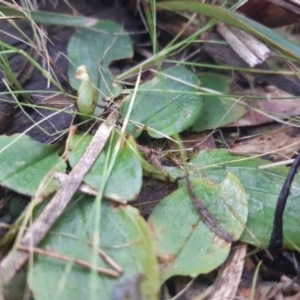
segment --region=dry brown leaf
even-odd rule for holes
[[[254,276],[257,266],[255,266],[252,260],[248,258],[245,262],[242,279],[238,290],[236,299],[250,300],[250,299],[257,300],[272,300],[270,299],[279,300],[300,300],[300,287],[296,276],[293,280],[284,275],[280,277],[280,282],[268,281],[264,281],[263,282],[259,274],[256,282],[254,282]],[[254,295],[251,295],[253,287],[255,287]]]
[[[299,300],[300,298],[300,289],[298,284],[294,283],[292,279],[288,279],[290,280],[286,282],[279,282],[275,283],[273,282],[269,282],[263,283],[257,287],[255,291],[255,295],[254,299],[257,300],[267,300],[271,299],[278,300]]]
[[[251,100],[245,98],[239,101],[247,104],[251,106],[246,114],[240,119],[230,124],[226,125],[226,127],[253,126],[262,124],[285,118],[286,117],[292,117],[300,114],[299,98],[298,100],[292,95],[276,88],[277,87],[272,86],[268,86],[264,88],[259,87],[255,88],[256,96],[261,98],[265,97],[267,100]],[[244,93],[253,93],[251,92],[244,91]],[[285,98],[283,99],[277,99],[279,98]]]
[[[297,22],[300,14],[300,10],[298,6],[291,1],[281,0],[248,0],[240,7],[239,7],[238,11],[259,22],[269,27],[277,27],[289,25]]]
[[[232,250],[230,255],[226,261],[223,265],[214,283],[214,289],[207,299],[222,299],[233,300],[237,291],[241,277],[244,265],[246,252],[247,252],[247,244],[243,244],[233,249]]]
[[[271,132],[237,144],[231,147],[229,151],[234,154],[244,154],[251,155],[264,154],[273,151],[277,152],[270,154],[270,158],[276,161],[277,160],[290,158],[295,155],[300,147],[300,138],[299,140],[300,132],[300,128],[296,127],[285,127]],[[276,150],[281,149],[278,151]]]

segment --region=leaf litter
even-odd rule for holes
[[[217,74],[211,71],[219,65],[207,64],[204,68],[193,66],[162,64],[147,64],[147,60],[135,57],[130,62],[140,63],[140,71],[147,71],[146,81],[133,89],[129,83],[119,82],[110,70],[110,63],[123,59],[123,65],[133,54],[133,44],[122,27],[110,21],[97,22],[89,27],[82,25],[72,35],[68,45],[69,69],[64,68],[63,72],[67,72],[71,86],[77,91],[78,83],[73,76],[78,65],[86,64],[91,72],[93,85],[98,89],[97,109],[91,119],[104,118],[117,108],[111,105],[113,99],[121,101],[121,127],[126,115],[130,112],[127,134],[123,136],[116,125],[114,137],[110,139],[84,181],[99,194],[94,198],[80,192],[76,193],[65,211],[39,246],[44,254],[37,247],[33,266],[30,270],[29,285],[37,300],[50,296],[64,299],[85,298],[96,299],[105,286],[104,299],[132,297],[138,299],[158,299],[160,288],[166,280],[178,275],[197,278],[199,274],[207,274],[221,266],[229,255],[232,241],[224,239],[218,230],[218,226],[235,236],[235,240],[266,249],[270,240],[276,201],[288,170],[284,167],[260,170],[269,161],[243,156],[234,156],[221,149],[210,151],[195,148],[187,154],[181,144],[180,135],[188,140],[196,138],[190,132],[203,132],[213,139],[207,147],[223,147],[228,144],[226,132],[232,133],[231,127],[252,126],[276,121],[286,123],[284,118],[297,116],[297,99],[290,99],[298,89],[297,84],[281,75],[256,75],[249,77],[245,72],[236,70],[237,76],[228,76],[231,71],[230,67]],[[58,142],[53,146],[44,145],[24,136],[20,136],[20,145],[1,160],[4,172],[10,171],[13,175],[3,177],[1,185],[21,194],[35,196],[42,180],[53,167],[62,166],[59,170],[69,178],[93,136],[81,132],[70,139],[70,147],[67,157],[68,167],[59,155],[63,149]],[[299,60],[299,50],[297,45],[285,39],[279,34],[247,18],[221,8],[205,4],[193,3],[165,2],[163,7],[191,10],[215,18],[254,35],[288,56]],[[280,155],[290,158],[296,151],[297,127],[287,127],[240,144],[238,136],[229,149],[233,152],[264,155],[266,151],[273,152],[290,144],[296,144],[287,152],[282,152],[269,158],[278,160]],[[123,202],[136,199],[142,188],[143,167],[144,174],[154,178],[169,180],[179,188],[161,200],[150,214],[147,223],[131,205],[108,202],[106,198]],[[298,211],[296,200],[299,195],[299,179],[296,175],[284,216],[284,246],[293,250],[299,250],[297,215]],[[120,277],[113,279],[93,270],[86,270],[75,262],[81,259],[93,266],[106,264],[97,253],[100,247],[114,260],[120,264],[124,272]],[[191,200],[192,192],[201,199],[217,225],[209,227],[199,216]],[[41,153],[42,172],[30,178],[32,171],[30,153],[35,159],[38,148]],[[138,143],[148,148],[147,153],[155,152],[161,166],[146,161],[139,152]],[[7,163],[13,157],[24,157],[23,165],[16,169]],[[68,257],[68,263],[45,256],[49,248],[62,257]],[[50,188],[41,193],[44,197],[60,187],[59,183],[55,178]],[[230,88],[230,84],[233,80],[241,84],[238,98]],[[155,139],[166,139],[163,148],[158,151],[154,149]],[[189,192],[183,178],[188,171],[193,189]],[[257,70],[273,70],[267,65],[258,65]],[[17,255],[28,256],[27,250],[21,251],[22,241]],[[12,138],[2,137],[5,148]],[[217,58],[212,50],[206,50],[213,60]],[[287,88],[280,92],[281,80],[286,83]],[[49,161],[44,168],[44,151]],[[28,186],[28,178],[34,182],[34,187]],[[251,89],[246,91],[242,86],[246,83]],[[147,53],[138,48],[140,57]],[[195,32],[195,24],[187,37]],[[157,14],[159,23],[161,13],[158,9]],[[83,125],[79,130],[84,131],[88,128]],[[178,50],[183,45],[178,39]],[[38,11],[31,16],[39,18]],[[65,18],[65,22],[71,22],[72,18]],[[237,67],[248,68],[244,63]],[[45,23],[56,22],[50,18]],[[121,145],[120,152],[113,151]],[[163,176],[166,169],[170,176]],[[236,56],[230,61],[239,61]],[[51,17],[44,13],[43,18]],[[295,118],[287,121],[296,122]]]

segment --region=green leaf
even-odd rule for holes
[[[261,170],[258,167],[265,164],[270,163],[261,159],[254,159],[244,156],[238,156],[230,155],[227,150],[206,150],[199,153],[190,163],[195,173],[199,176],[218,182],[222,181],[226,176],[227,172],[231,172],[238,177],[248,194],[249,212],[247,227],[242,236],[241,241],[252,244],[258,247],[268,247],[273,225],[274,215],[275,208],[279,194],[289,170],[289,168],[283,167],[270,168]],[[300,195],[300,177],[297,173],[293,182],[290,195],[288,199],[284,214],[284,222],[283,226],[284,234],[284,245],[291,249],[300,248],[300,225],[299,221],[300,209],[299,201]]]
[[[116,299],[145,299],[149,300],[158,298],[159,285],[158,278],[158,269],[151,237],[146,223],[135,208],[128,206],[116,206],[105,201],[101,208],[101,225],[100,229],[101,243],[101,249],[123,268],[123,274],[118,278],[113,278],[103,274],[93,272],[78,265],[47,257],[36,255],[31,273],[29,277],[29,284],[36,300],[45,299],[99,299],[103,300]],[[80,201],[76,200],[67,211],[63,214],[52,228],[50,233],[39,246],[45,249],[50,250],[78,259],[91,262],[92,252],[92,241],[95,234],[95,227],[92,221],[95,209],[91,196],[82,196]],[[97,265],[112,268],[99,257]]]
[[[201,3],[193,1],[169,1],[167,2],[161,2],[157,5],[170,10],[181,11],[189,11],[210,17],[228,24],[240,29],[253,35],[265,42],[269,45],[280,51],[290,57],[300,62],[300,46],[288,40],[274,30],[268,28],[263,25],[245,17],[242,15],[225,9],[221,7]]]
[[[81,82],[73,77],[77,69],[81,65],[85,65],[88,67],[92,82],[98,90],[98,104],[103,103],[102,99],[106,97],[116,96],[121,92],[121,87],[114,82],[114,77],[109,70],[108,66],[113,61],[133,56],[133,52],[131,40],[121,26],[111,21],[101,21],[91,27],[79,28],[71,38],[68,45],[67,53],[70,60],[69,67],[69,77],[71,85],[77,91]],[[95,114],[99,113],[100,109],[96,107]]]
[[[122,200],[135,200],[137,197],[142,185],[142,180],[143,172],[140,160],[134,152],[133,149],[137,146],[132,138],[127,138],[125,142],[123,139],[112,170],[105,187],[104,196],[111,199]],[[84,179],[83,181],[98,191],[101,183],[106,178],[107,167],[106,169],[107,160],[111,160],[112,151],[115,147],[119,136],[116,132],[112,141],[106,145],[94,164]],[[83,154],[86,148],[90,143],[92,136],[90,135],[77,135],[72,137],[70,144],[71,154],[70,152],[69,161],[72,168],[76,165]]]
[[[239,119],[246,113],[245,107],[241,105],[236,103],[225,96],[210,96],[206,95],[208,96],[204,96],[204,105],[202,113],[200,117],[193,126],[193,130],[199,132],[210,129],[214,129],[226,125]],[[217,91],[223,94],[227,92],[229,84],[229,77],[217,74],[210,74],[208,73],[201,77],[202,87]]]
[[[200,274],[207,273],[221,265],[227,257],[229,253],[231,244],[220,238],[201,221],[190,198],[189,194],[186,187],[182,187],[162,200],[155,208],[149,218],[149,223],[156,245],[156,250],[160,261],[161,279],[163,281],[174,275],[186,275],[194,277]],[[202,200],[211,213],[215,216],[222,227],[238,239],[244,230],[247,219],[247,196],[242,186],[237,177],[229,173],[223,182],[219,185],[204,179],[193,180],[192,182],[194,193]]]
[[[130,116],[131,123],[127,126],[127,130],[135,137],[139,136],[144,128],[139,128],[133,124],[138,122],[144,125],[149,135],[155,138],[160,138],[164,135],[172,135],[180,132],[191,126],[200,115],[202,110],[203,104],[202,97],[197,95],[197,89],[199,82],[195,75],[181,66],[176,66],[166,70],[161,74],[156,75],[153,79],[139,86],[138,90]],[[121,107],[121,114],[124,119],[128,111],[132,95],[131,93]]]
[[[1,185],[23,194],[31,196],[35,195],[42,181],[45,180],[45,185],[41,191],[41,196],[46,195],[56,190],[60,187],[59,181],[55,179],[52,179],[48,182],[55,172],[66,172],[66,163],[57,155],[58,150],[61,146],[59,144],[55,145],[46,145],[38,142],[25,135],[16,134],[10,137],[4,136],[0,136],[0,153],[1,157],[0,162],[0,181]]]

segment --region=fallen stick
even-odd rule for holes
[[[19,245],[25,247],[35,247],[40,243],[52,226],[62,213],[79,187],[84,178],[101,152],[114,127],[119,115],[117,109],[108,116],[107,120],[102,123],[93,137],[83,156],[81,158],[76,166],[74,167],[65,180],[62,185],[40,215],[34,222],[20,241]],[[0,274],[1,286],[2,286],[9,282],[28,259],[30,254],[29,252],[19,251],[13,248],[3,259],[0,264]]]

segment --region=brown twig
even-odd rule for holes
[[[97,271],[100,273],[113,277],[117,278],[122,274],[116,270],[112,270],[107,268],[96,266],[93,265],[84,260],[78,259],[73,259],[72,257],[58,253],[54,251],[48,251],[40,248],[28,246],[18,245],[18,250],[24,251],[28,253],[40,254],[41,255],[46,256],[64,261],[68,261],[66,262],[72,261],[76,264],[83,267],[88,269],[92,269]]]
[[[100,248],[99,253],[99,255],[113,268],[114,268],[116,272],[121,273],[119,274],[123,273],[123,269],[110,257],[102,250]]]
[[[118,118],[118,111],[116,109],[108,116],[107,120],[100,125],[88,147],[76,166],[72,170],[55,195],[29,229],[21,240],[19,246],[32,247],[36,247],[46,235],[49,230],[62,213],[79,187],[83,179],[97,158],[104,147],[109,137]],[[12,249],[0,263],[0,277],[3,285],[11,280],[17,272],[27,260],[30,254],[26,252],[16,251],[16,249]]]

